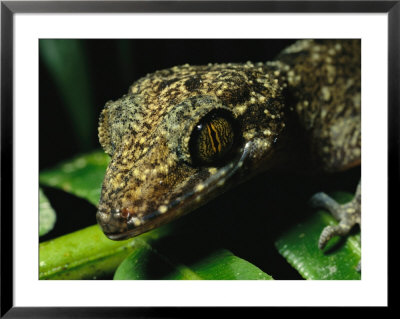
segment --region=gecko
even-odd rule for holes
[[[100,144],[111,159],[105,174],[96,218],[106,236],[113,240],[124,240],[156,228],[198,208],[232,187],[268,170],[297,167],[333,173],[361,165],[361,41],[356,39],[326,40],[309,40],[299,40],[283,50],[274,60],[266,62],[226,63],[197,66],[187,64],[156,71],[136,81],[120,99],[107,102],[100,115],[98,134]],[[324,193],[318,193],[311,198],[312,205],[325,208],[339,221],[338,225],[324,227],[317,245],[322,249],[335,235],[345,236],[361,219],[361,178],[352,201],[341,205]]]

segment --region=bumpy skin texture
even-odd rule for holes
[[[110,239],[125,239],[150,230],[198,207],[232,186],[264,170],[271,169],[280,163],[285,156],[295,156],[287,146],[296,143],[297,136],[292,131],[291,126],[300,127],[309,145],[300,147],[314,167],[329,171],[338,171],[360,164],[361,155],[360,80],[360,40],[330,40],[322,41],[304,40],[297,42],[283,51],[275,61],[265,63],[227,64],[212,64],[205,66],[178,66],[150,74],[134,83],[127,94],[117,101],[107,103],[100,117],[99,134],[100,143],[112,159],[105,175],[97,218],[105,233]],[[219,166],[199,166],[194,162],[189,145],[193,130],[205,116],[217,109],[222,109],[231,114],[238,128],[238,138],[227,161]]]
[[[269,64],[287,69],[285,64],[290,66],[290,70],[284,73],[292,95],[292,104],[302,125],[308,133],[311,147],[314,154],[322,164],[325,170],[334,172],[361,164],[361,58],[360,41],[356,40],[352,41],[347,40],[335,41],[309,41],[300,41],[283,51],[278,61]]]

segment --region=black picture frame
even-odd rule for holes
[[[220,12],[242,12],[253,13],[258,12],[281,13],[388,13],[388,21],[388,130],[389,170],[388,175],[389,187],[388,197],[389,211],[395,209],[395,198],[399,183],[399,147],[400,140],[398,123],[399,119],[400,86],[399,82],[400,68],[400,0],[396,1],[1,1],[1,187],[1,200],[1,276],[0,280],[1,294],[1,317],[10,318],[51,318],[55,317],[66,318],[74,317],[79,318],[116,318],[139,317],[173,317],[190,316],[194,313],[192,308],[153,308],[75,307],[64,308],[54,307],[39,307],[31,308],[14,306],[13,295],[13,250],[12,246],[13,232],[13,220],[11,212],[13,211],[13,55],[13,27],[14,13],[114,13],[131,12],[144,13],[148,12],[171,13]],[[213,309],[214,315],[218,315],[223,309]],[[204,313],[196,311],[197,315]]]

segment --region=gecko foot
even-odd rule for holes
[[[329,196],[323,192],[315,194],[311,199],[310,202],[312,206],[327,209],[339,222],[339,224],[334,226],[329,225],[324,228],[319,238],[318,247],[322,250],[332,237],[337,236],[343,236],[347,235],[355,224],[360,225],[361,217],[361,182],[359,182],[354,198],[351,202],[341,205]],[[360,263],[356,269],[361,270]]]

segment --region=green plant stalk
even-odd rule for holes
[[[169,227],[162,227],[134,238],[123,241],[113,241],[108,239],[102,232],[98,225],[94,225],[40,244],[39,249],[39,280],[50,279],[56,280],[65,279],[71,280],[74,279],[95,279],[111,275],[122,261],[130,254],[143,244],[143,241],[149,243],[162,237],[169,233]]]

